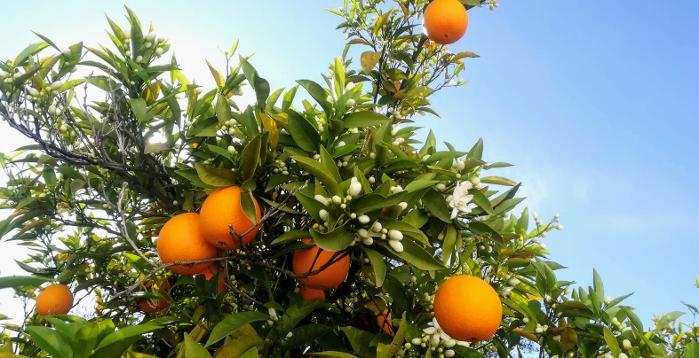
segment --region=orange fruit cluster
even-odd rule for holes
[[[462,275],[449,278],[440,285],[435,295],[434,302],[434,311],[435,317],[442,330],[452,338],[463,341],[477,341],[486,340],[492,337],[500,326],[502,318],[502,304],[497,293],[490,284],[475,276]]]
[[[206,198],[199,213],[186,213],[177,215],[168,220],[161,229],[156,245],[158,254],[163,263],[195,261],[210,259],[217,257],[217,248],[230,250],[239,248],[251,242],[258,233],[257,223],[253,223],[244,213],[241,202],[241,188],[236,186],[214,190]],[[212,262],[191,264],[173,265],[168,268],[177,274],[192,275],[217,272],[216,265]],[[257,221],[261,220],[261,210],[257,201],[253,200],[255,208]]]
[[[433,0],[426,8],[424,14],[424,21],[423,25],[428,36],[433,41],[440,44],[450,44],[457,41],[465,34],[468,24],[468,14],[462,3],[457,0]]]

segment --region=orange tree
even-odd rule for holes
[[[320,82],[299,79],[297,87],[274,90],[244,56],[234,59],[235,45],[226,53],[226,69],[210,67],[216,86],[207,90],[189,81],[173,56],[166,60],[169,42],[144,27],[128,8],[128,27],[108,19],[110,45],[87,49],[81,42],[61,49],[45,36],[13,58],[0,63],[0,118],[34,143],[0,158],[9,182],[0,191],[2,207],[12,212],[0,225],[0,235],[31,249],[30,257],[16,261],[28,275],[0,278],[0,288],[13,288],[19,296],[34,299],[43,285],[66,284],[87,312],[82,316],[60,314],[73,295],[43,293],[41,315],[29,310],[22,325],[4,325],[2,356],[105,357],[237,357],[313,355],[331,357],[462,357],[519,355],[604,357],[697,356],[697,327],[678,322],[678,311],[657,318],[655,328],[645,328],[631,307],[623,305],[624,296],[609,300],[596,272],[593,287],[575,289],[572,282],[558,280],[555,271],[563,266],[549,260],[540,239],[559,227],[557,216],[546,222],[518,208],[520,183],[490,173],[509,164],[484,160],[482,140],[464,152],[447,143],[442,147],[431,132],[422,140],[411,120],[418,114],[435,113],[428,99],[440,89],[457,85],[466,60],[477,57],[473,52],[453,53],[439,42],[451,42],[464,31],[468,17],[451,13],[454,0],[435,0],[427,36],[419,28],[428,0],[348,0],[333,12],[342,19],[338,28],[347,35],[346,51],[333,61]],[[462,10],[484,6],[497,7],[497,2],[466,0]],[[244,90],[255,94],[255,104],[245,105],[237,98]]]

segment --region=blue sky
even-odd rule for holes
[[[523,181],[529,207],[545,218],[560,213],[565,230],[545,239],[554,259],[568,267],[558,275],[586,286],[590,284],[593,266],[602,274],[610,297],[636,291],[628,301],[647,322],[654,314],[684,308],[679,301],[699,304],[699,290],[693,286],[699,271],[696,259],[699,248],[699,236],[695,227],[699,214],[694,201],[699,195],[699,151],[694,142],[699,129],[699,68],[695,63],[699,52],[699,3],[686,1],[678,4],[624,0],[590,6],[590,2],[574,1],[542,2],[505,0],[496,12],[480,9],[470,12],[470,29],[453,50],[471,50],[482,56],[470,62],[464,77],[469,83],[464,87],[440,92],[432,102],[443,118],[425,117],[417,122],[434,130],[438,138],[466,149],[480,137],[485,139],[487,160],[511,162],[517,166],[498,173]],[[338,20],[322,8],[337,6],[341,1],[197,1],[150,1],[126,1],[147,22],[153,22],[159,34],[170,39],[184,69],[202,82],[210,82],[203,58],[221,63],[220,49],[226,49],[238,37],[242,53],[255,53],[253,63],[274,87],[289,86],[298,78],[318,79],[332,58],[342,52],[343,35],[333,30]],[[78,1],[50,2],[27,0],[1,5],[6,16],[0,24],[0,58],[12,57],[34,39],[30,29],[48,35],[61,46],[83,40],[89,45],[106,42],[104,13],[122,22],[124,1]],[[0,275],[18,272],[10,259],[21,257],[21,251],[3,242]],[[19,141],[0,125],[0,151],[10,151]],[[9,292],[1,292],[0,313],[14,310],[16,305],[5,299]]]

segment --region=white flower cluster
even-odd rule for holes
[[[355,243],[360,241],[365,245],[369,246],[373,244],[374,238],[387,239],[391,248],[398,253],[403,252],[404,248],[401,242],[403,238],[402,232],[398,230],[385,228],[379,221],[375,221],[368,229],[364,228],[357,229],[357,237],[355,237]],[[360,224],[370,224],[371,218],[366,215],[361,215],[356,218]],[[408,206],[406,202],[404,206]]]
[[[468,214],[472,211],[472,207],[469,205],[473,199],[473,195],[469,194],[469,190],[473,188],[472,182],[468,181],[459,182],[454,189],[452,195],[448,196],[446,200],[452,209],[451,218],[453,219],[457,217],[460,213]]]
[[[274,173],[280,173],[284,175],[288,175],[289,174],[287,164],[283,161],[277,159],[274,164],[276,168],[272,169]],[[229,152],[231,148],[231,146],[230,145],[229,148]]]
[[[440,357],[455,357],[455,352],[452,348],[458,345],[461,346],[469,347],[470,343],[468,342],[456,340],[447,335],[441,328],[435,318],[433,321],[427,325],[429,326],[425,328],[424,327],[422,336],[413,338],[410,342],[404,345],[404,349],[410,349],[414,346],[419,346],[423,348],[429,347],[430,350],[438,352]]]

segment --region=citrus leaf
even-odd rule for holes
[[[245,325],[252,322],[261,321],[268,319],[267,315],[263,313],[255,311],[250,311],[246,312],[242,312],[230,314],[223,319],[213,328],[209,337],[206,343],[207,347],[218,342]]]
[[[52,279],[38,276],[6,276],[4,277],[0,277],[0,289],[18,287],[22,286],[37,287],[46,282],[50,281]]]
[[[196,163],[195,168],[198,176],[201,181],[206,184],[215,187],[223,187],[230,186],[235,184],[235,173],[228,169],[222,168],[218,168],[198,163]]]
[[[364,250],[368,258],[373,270],[376,287],[381,287],[385,279],[387,270],[387,266],[383,255],[375,250],[364,247]]]
[[[354,240],[354,234],[347,231],[342,227],[340,227],[330,232],[322,233],[314,230],[310,230],[310,233],[316,244],[325,251],[336,252],[346,249]]]

